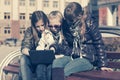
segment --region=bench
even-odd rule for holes
[[[79,78],[87,78],[85,79],[74,79],[77,80],[120,80],[120,71],[113,71],[109,72],[103,71],[94,70],[90,71],[87,71],[83,72],[75,73],[68,77],[70,78],[66,80],[74,80],[73,77],[77,78],[81,77]],[[109,60],[110,58],[110,61],[108,63],[108,67],[111,68],[115,68],[120,69],[120,62],[115,62],[111,60],[114,59],[120,59],[120,53],[116,52],[107,52],[107,56]]]
[[[10,65],[9,63],[7,67],[6,65],[3,69],[3,70],[5,73],[6,74],[10,73],[15,74],[19,74],[19,63],[11,63]]]
[[[108,38],[107,38],[103,41],[105,41],[105,50],[108,52],[106,52],[107,54],[108,60],[109,58],[108,67],[113,68],[114,68],[115,71],[112,72],[100,71],[95,70],[82,72],[75,73],[66,78],[66,80],[120,80],[120,70],[118,71],[116,70],[120,69],[120,61],[116,61],[119,59],[120,59],[120,37],[115,37],[117,38],[112,38],[112,40]],[[8,73],[17,75],[19,74],[19,63],[10,63],[6,66],[3,66],[3,72],[5,73],[6,77]],[[100,28],[100,32],[102,33],[106,33],[115,35],[120,36],[120,27],[98,27]],[[16,80],[18,79],[13,79],[12,77],[12,80]]]
[[[83,72],[75,73],[68,77],[67,76],[67,80],[120,80],[120,72],[118,71],[114,71],[110,72],[102,71],[93,70],[91,71],[87,71]],[[118,69],[120,69],[120,62],[116,62],[111,59],[120,59],[120,53],[116,52],[106,52],[107,54],[108,59],[110,59],[108,63],[108,67]],[[9,64],[3,68],[3,70],[7,76],[8,73],[16,74],[19,74],[19,63],[15,63],[13,64]]]

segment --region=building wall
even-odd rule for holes
[[[120,4],[118,7],[118,26],[120,26]]]
[[[113,10],[112,6],[108,6],[99,8],[99,25],[102,26],[102,25],[107,26],[120,26],[120,5],[119,5],[114,9]],[[118,8],[118,9],[117,10],[117,8]]]
[[[101,26],[105,25],[103,26],[120,26],[120,0],[98,0],[99,12],[99,25]]]
[[[38,10],[42,10],[47,14],[48,14],[52,11],[54,10],[58,10],[63,13],[64,11],[65,6],[70,2],[74,2],[74,1],[79,3],[83,6],[82,7],[88,6],[87,5],[90,0],[35,0],[35,5],[33,6],[28,5],[30,4],[30,0],[25,0],[25,6],[24,4],[24,6],[20,6],[20,2],[19,2],[20,0],[0,0],[0,40],[3,40],[7,38],[14,37],[18,38],[18,39],[22,40],[22,37],[23,39],[25,29],[31,25],[30,22],[30,16],[34,11]],[[101,0],[97,0],[99,1],[101,1],[100,5],[105,4],[99,8],[99,25],[104,26],[102,25],[109,26],[116,26],[117,23],[116,21],[118,20],[118,24],[117,26],[120,26],[120,5],[118,4],[120,1],[120,0],[114,0],[113,3],[109,4],[107,3],[110,1]],[[114,12],[114,16],[112,13],[113,10],[112,9],[111,4],[113,5],[118,5],[118,13]],[[4,19],[5,12],[6,13],[10,13],[10,19]],[[22,13],[25,13],[25,19],[21,20],[20,18],[20,14]],[[53,7],[53,3],[54,1],[58,1],[58,3],[57,7]],[[5,1],[10,1],[9,4],[11,5],[5,5]],[[48,1],[48,4],[45,8],[44,3],[46,1]],[[94,7],[94,3],[92,8],[95,10],[98,8],[96,7]],[[91,0],[91,2],[97,1],[96,0]],[[113,0],[109,0],[111,1],[112,1]],[[105,3],[107,4],[106,6]],[[22,0],[23,2],[24,0]],[[93,15],[95,15],[94,13]]]
[[[11,22],[11,36],[14,38],[20,39],[20,33],[19,35],[20,30],[19,25],[20,24],[19,21],[13,20]]]
[[[99,11],[99,24],[100,26],[104,26],[107,25],[107,8],[106,7],[104,8],[100,8]]]
[[[7,38],[11,38],[12,37],[17,38],[21,40],[23,39],[25,29],[30,26],[30,13],[31,15],[34,11],[38,10],[42,10],[47,14],[48,14],[52,11],[54,10],[58,10],[63,13],[65,6],[70,2],[77,2],[81,4],[82,4],[83,7],[86,6],[89,1],[90,0],[35,0],[34,6],[30,6],[29,3],[30,5],[30,0],[6,0],[0,0],[0,40],[3,40]],[[53,7],[53,1],[58,1],[58,7]],[[25,19],[21,20],[20,18],[20,14],[22,14],[25,13]],[[10,18],[9,19],[5,19],[5,13],[9,14],[10,16]],[[44,6],[44,1],[48,1],[48,3],[49,3],[47,7]],[[26,4],[24,6],[20,6],[20,1],[26,1],[22,3]],[[5,2],[5,1],[6,1],[6,5]]]

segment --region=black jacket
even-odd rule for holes
[[[107,66],[107,62],[106,53],[104,51],[104,44],[102,38],[100,31],[99,33],[98,25],[94,20],[93,22],[92,18],[87,18],[86,21],[86,28],[85,39],[83,43],[82,41],[83,45],[83,57],[87,58],[90,62],[99,67],[106,66]],[[56,49],[56,53],[61,53],[67,56],[70,56],[72,52],[73,42],[74,38],[71,33],[69,27],[69,25],[65,22],[67,21],[63,21],[62,32],[63,30],[63,35],[65,39],[62,44],[57,44],[51,45]]]

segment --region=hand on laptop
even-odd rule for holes
[[[59,55],[55,55],[55,58],[60,58],[64,56],[65,55],[61,54]]]
[[[49,49],[54,51],[55,54],[55,50],[54,47],[52,47]]]
[[[22,51],[22,53],[29,56],[29,49],[28,48],[24,48]]]

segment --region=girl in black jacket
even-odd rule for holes
[[[100,33],[98,28],[98,24],[91,18],[93,17],[88,16],[84,18],[84,17],[81,5],[80,4],[75,2],[72,2],[68,4],[64,11],[64,14],[65,20],[62,27],[63,35],[65,39],[65,42],[62,44],[55,44],[50,47],[53,48],[54,48],[56,53],[64,54],[64,57],[59,58],[54,60],[53,65],[53,69],[64,68],[64,72],[65,76],[69,76],[71,74],[76,72],[85,71],[93,69],[93,67],[94,65],[98,67],[99,69],[104,70],[111,71],[112,69],[106,67],[107,65],[107,60],[106,55],[104,51],[104,45],[101,34]],[[53,73],[53,75],[55,75],[54,72]],[[52,70],[54,71],[56,70]]]

